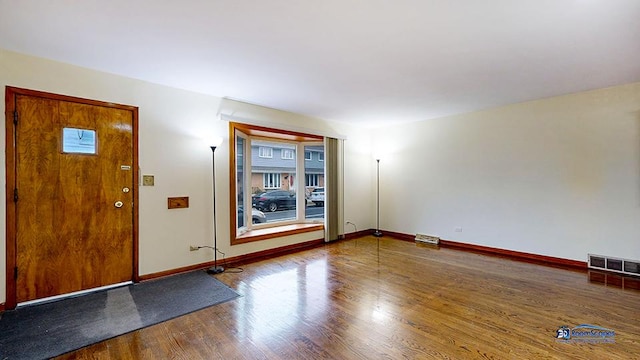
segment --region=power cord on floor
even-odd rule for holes
[[[211,246],[198,246],[197,249],[206,248],[208,248],[218,252],[218,253],[222,254],[223,257],[221,261],[226,273],[240,273],[244,271],[243,268],[237,267],[228,268],[226,265],[226,261],[225,258],[226,254],[218,249]]]

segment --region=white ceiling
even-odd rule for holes
[[[293,0],[0,0],[0,47],[11,50],[157,83],[326,119],[371,126],[394,122],[417,121],[534,99],[640,81],[640,0]]]

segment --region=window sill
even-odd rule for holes
[[[316,231],[324,230],[324,224],[306,224],[302,223],[300,224],[294,224],[274,227],[254,230],[248,231],[236,237],[232,244],[235,245],[256,241],[280,237]]]

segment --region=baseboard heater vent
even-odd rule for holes
[[[431,244],[435,244],[435,245],[439,244],[440,238],[435,236],[422,234],[416,234],[415,241],[418,242]]]
[[[640,276],[640,261],[607,256],[588,254],[588,267],[594,269],[598,269],[615,272],[623,274],[636,276]]]

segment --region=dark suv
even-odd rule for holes
[[[252,203],[253,207],[263,211],[269,211],[273,212],[279,209],[295,208],[296,204],[296,194],[289,191],[283,190],[274,190],[272,191],[268,191],[255,196],[252,199]]]

